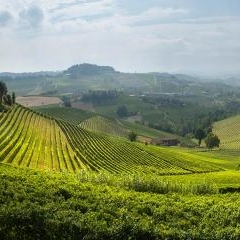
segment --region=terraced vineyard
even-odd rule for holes
[[[233,117],[232,117],[218,122],[214,124],[213,128],[213,132],[216,134],[217,134],[221,141],[220,146],[221,149],[230,149],[235,150],[233,149],[240,150],[240,115],[237,116]]]
[[[96,114],[92,112],[76,109],[65,107],[47,107],[43,108],[36,108],[37,112],[43,113],[45,115],[50,116],[54,118],[59,119],[70,122],[71,123],[77,125],[86,120],[90,118],[95,116]]]
[[[70,145],[69,145],[65,136],[55,121],[41,116],[26,108],[16,105],[12,110],[5,114],[1,114],[0,125],[0,160],[5,163],[9,163],[26,167],[44,169],[52,169],[54,170],[75,172],[85,167],[84,166],[81,161],[76,157],[74,152]]]
[[[106,118],[100,116],[96,116],[86,120],[79,124],[79,126],[85,129],[90,130],[96,132],[100,132],[116,136],[127,137],[129,130],[128,130],[121,125],[121,123],[116,120],[110,120]]]
[[[150,147],[139,144],[134,144],[122,138],[110,136],[86,130],[72,123],[59,119],[55,120],[49,117],[45,117],[26,108],[16,105],[12,110],[7,113],[0,115],[0,160],[5,163],[19,165],[25,167],[63,171],[77,172],[81,169],[87,169],[93,171],[106,171],[112,173],[144,173],[142,174],[154,173],[159,175],[176,174],[182,174],[200,172],[218,171],[220,168],[210,163],[204,162],[205,157],[188,153],[182,153],[177,150],[169,150],[165,148]]]
[[[151,149],[145,149],[143,144],[135,145],[123,139],[116,139],[118,138],[104,136],[100,134],[92,133],[63,121],[58,121],[61,127],[68,137],[70,143],[71,143],[72,148],[79,150],[75,152],[83,154],[90,167],[95,170],[105,170],[116,173],[123,172],[131,172],[152,173],[154,172],[158,174],[172,174],[215,171],[220,170],[220,168],[209,163],[202,164],[202,159],[205,157],[196,156],[192,154],[187,155],[179,155],[178,151],[167,152],[163,147],[161,151],[157,151],[157,155],[152,149],[159,149],[152,146]],[[190,159],[187,162],[186,158]],[[191,160],[192,157],[195,160]]]

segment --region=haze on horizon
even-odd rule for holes
[[[0,72],[20,72],[50,70],[63,70],[72,65],[86,62],[101,65],[109,65],[120,71],[127,72],[150,72],[154,71],[167,72],[217,74],[240,73],[240,0],[151,0],[147,1],[127,0],[40,0],[36,1],[28,0],[0,0]]]

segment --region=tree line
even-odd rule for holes
[[[121,93],[115,90],[101,90],[95,91],[89,90],[89,92],[83,95],[81,100],[84,102],[90,102],[95,105],[101,105],[109,103],[113,101],[120,96]]]

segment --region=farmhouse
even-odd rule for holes
[[[154,139],[153,139],[151,143],[155,145],[168,146],[177,146],[179,144],[179,140],[175,138],[156,138]]]

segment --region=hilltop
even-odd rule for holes
[[[108,73],[116,73],[116,72],[113,67],[107,66],[101,66],[85,63],[82,64],[74,65],[69,68],[65,71],[63,72],[66,74],[71,76],[69,77],[76,78],[82,75],[96,75]]]

